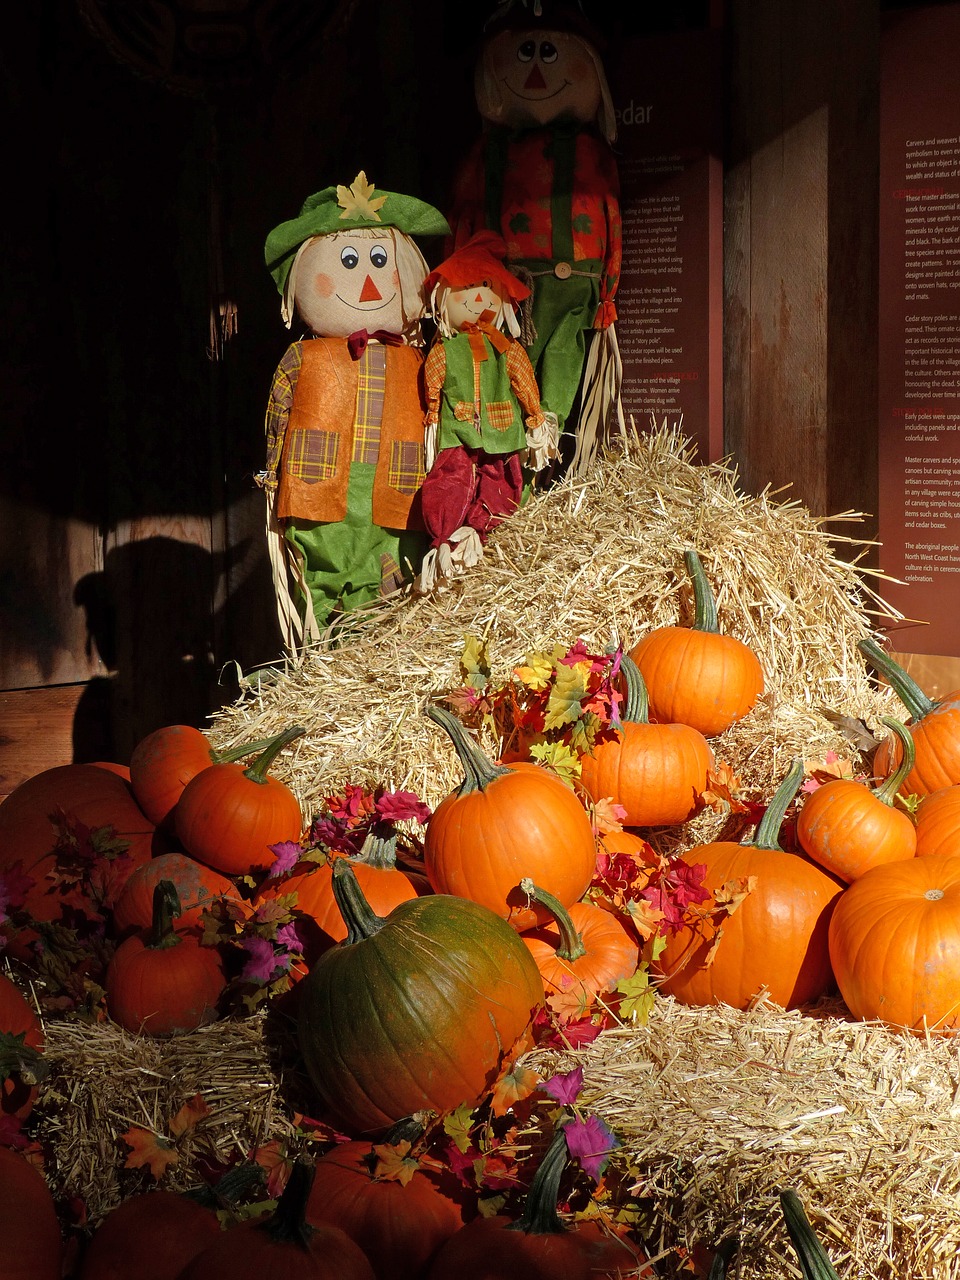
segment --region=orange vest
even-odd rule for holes
[[[344,338],[316,338],[302,341],[302,361],[285,432],[278,477],[276,516],[328,523],[346,519],[347,492],[353,447],[360,363],[351,358]],[[383,411],[372,501],[372,522],[384,528],[421,528],[419,493],[424,476],[424,426],[425,402],[421,380],[423,357],[419,349],[408,346],[387,346]]]

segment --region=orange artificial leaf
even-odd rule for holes
[[[170,1133],[174,1138],[178,1138],[193,1129],[199,1121],[209,1115],[209,1108],[200,1094],[196,1094],[183,1105],[170,1122]]]
[[[379,1180],[397,1181],[402,1185],[407,1185],[418,1170],[418,1160],[409,1156],[411,1142],[404,1140],[395,1145],[385,1144],[374,1144],[372,1148],[377,1157],[377,1163],[374,1172],[374,1177]]]
[[[131,1127],[121,1138],[131,1149],[124,1164],[125,1168],[147,1167],[154,1179],[159,1180],[168,1168],[178,1163],[179,1155],[174,1145],[169,1139],[138,1127]]]
[[[540,1085],[540,1076],[530,1068],[514,1063],[510,1069],[501,1076],[493,1091],[491,1099],[491,1109],[494,1116],[501,1116],[507,1113],[514,1104],[529,1096]]]
[[[756,875],[737,878],[726,882],[712,893],[717,906],[722,908],[729,915],[734,913],[748,895],[756,889],[758,881]]]
[[[629,899],[625,905],[633,925],[641,937],[645,941],[658,932],[661,921],[665,918],[665,913],[645,899]]]
[[[594,830],[598,835],[611,834],[623,830],[622,821],[627,812],[623,805],[614,803],[612,798],[606,797],[596,802],[593,807],[592,815]]]
[[[836,779],[853,779],[855,775],[854,767],[850,760],[840,757],[834,751],[828,751],[822,760],[818,759],[804,760],[803,765],[805,777],[819,783]]]
[[[266,1184],[269,1195],[274,1198],[278,1198],[288,1182],[294,1162],[287,1154],[285,1144],[278,1140],[274,1139],[254,1149],[252,1159],[264,1169],[267,1175]]]
[[[717,812],[744,813],[748,812],[748,807],[737,798],[741,784],[740,778],[734,774],[730,766],[724,762],[718,761],[713,769],[708,769],[706,786],[701,796],[704,803]]]
[[[575,1021],[586,1016],[594,1001],[594,997],[586,990],[581,982],[576,982],[569,990],[559,991],[552,991],[546,998],[545,1002],[548,1008],[563,1021]]]

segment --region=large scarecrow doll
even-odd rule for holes
[[[265,260],[282,296],[282,316],[289,328],[296,314],[309,332],[289,346],[274,375],[266,416],[267,461],[259,479],[268,498],[268,533],[281,626],[290,651],[319,636],[340,616],[395,592],[415,577],[425,545],[418,493],[425,472],[421,332],[427,264],[411,237],[447,235],[449,228],[437,209],[413,197],[375,190],[362,171],[350,186],[329,187],[307,198],[298,217],[279,225],[266,239]]]
[[[462,245],[481,227],[496,229],[504,238],[510,263],[531,273],[535,337],[528,347],[545,407],[557,414],[563,432],[566,460],[573,473],[582,475],[615,422],[622,423],[620,401],[621,363],[615,335],[615,298],[621,263],[621,230],[618,175],[611,146],[616,130],[614,111],[598,50],[599,39],[577,6],[539,0],[504,0],[486,26],[475,78],[476,98],[484,129],[456,179],[450,219],[456,247]]]
[[[518,338],[522,330],[516,309],[531,292],[504,264],[505,245],[498,234],[483,230],[439,265],[426,280],[429,305],[439,332],[425,364],[427,473],[422,492],[423,517],[430,544],[422,565],[419,587],[425,592],[478,563],[492,527],[519,507],[526,477],[557,457],[558,430],[555,417],[544,412],[531,362]]]

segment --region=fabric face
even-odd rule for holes
[[[313,334],[328,337],[346,337],[359,330],[401,332],[404,324],[401,287],[394,242],[388,230],[380,234],[361,230],[321,236],[307,245],[298,259],[294,286],[296,308]]]
[[[503,303],[501,296],[490,280],[484,280],[479,283],[463,289],[451,289],[447,291],[444,302],[447,321],[452,331],[459,331],[469,324],[476,324],[483,317],[486,323],[495,323],[500,316]]]
[[[558,121],[589,122],[597,117],[602,93],[594,55],[581,38],[569,32],[533,29],[502,31],[491,39],[483,52],[484,73],[497,88],[500,99],[495,122],[523,128],[544,125]]]

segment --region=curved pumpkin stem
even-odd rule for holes
[[[881,675],[886,678],[908,710],[913,721],[918,721],[935,709],[938,704],[926,695],[920,687],[904,669],[898,664],[871,638],[867,637],[858,642],[858,648],[871,662]]]
[[[719,630],[715,599],[696,551],[689,549],[684,552],[684,561],[694,589],[695,607],[695,617],[692,629],[698,631],[719,634]]]
[[[385,918],[376,914],[365,897],[348,858],[339,857],[334,859],[331,869],[331,887],[336,903],[347,929],[346,943],[352,944],[373,936],[382,928]]]
[[[914,766],[916,752],[913,737],[903,723],[891,717],[881,717],[881,722],[892,730],[901,743],[902,751],[902,758],[898,769],[885,780],[873,793],[876,798],[888,805],[893,805],[900,787]]]
[[[305,733],[305,728],[301,726],[292,726],[285,730],[274,738],[268,740],[268,744],[252,765],[243,771],[243,775],[253,782],[260,784],[266,784],[268,770],[281,749],[291,741]]]
[[[634,661],[628,654],[624,653],[621,658],[621,668],[626,688],[626,697],[621,720],[632,723],[649,724],[648,706],[649,708],[647,689],[642,674]]]
[[[536,885],[531,879],[524,877],[520,883],[520,889],[531,899],[545,906],[557,923],[560,937],[560,944],[555,953],[561,959],[568,961],[576,960],[586,954],[586,948],[584,944],[582,934],[577,931],[567,909],[554,895]]]
[[[428,704],[425,709],[426,715],[446,731],[452,742],[464,771],[465,777],[456,793],[458,797],[484,790],[497,778],[510,773],[508,768],[490,761],[483,751],[470,739],[461,721],[449,711],[434,704]]]
[[[568,1229],[559,1216],[557,1208],[560,1180],[569,1158],[566,1137],[562,1126],[555,1130],[551,1141],[538,1167],[526,1196],[522,1215],[514,1222],[509,1224],[505,1229],[523,1231],[527,1234],[562,1234]]]
[[[291,1244],[308,1252],[314,1229],[306,1219],[306,1210],[315,1172],[314,1167],[298,1159],[293,1165],[289,1179],[270,1218],[255,1228],[264,1232],[275,1242]]]
[[[154,888],[152,900],[152,918],[148,946],[152,949],[167,948],[178,944],[181,940],[173,926],[173,920],[181,915],[182,907],[176,887],[171,880],[160,880]]]
[[[754,847],[771,851],[783,851],[778,841],[779,833],[786,810],[798,791],[803,775],[803,762],[796,759],[772,798],[759,823],[752,841],[746,842]]]
[[[396,865],[396,849],[398,834],[395,827],[388,823],[377,823],[370,829],[358,854],[352,857],[351,861],[362,863],[378,869],[393,869]]]

